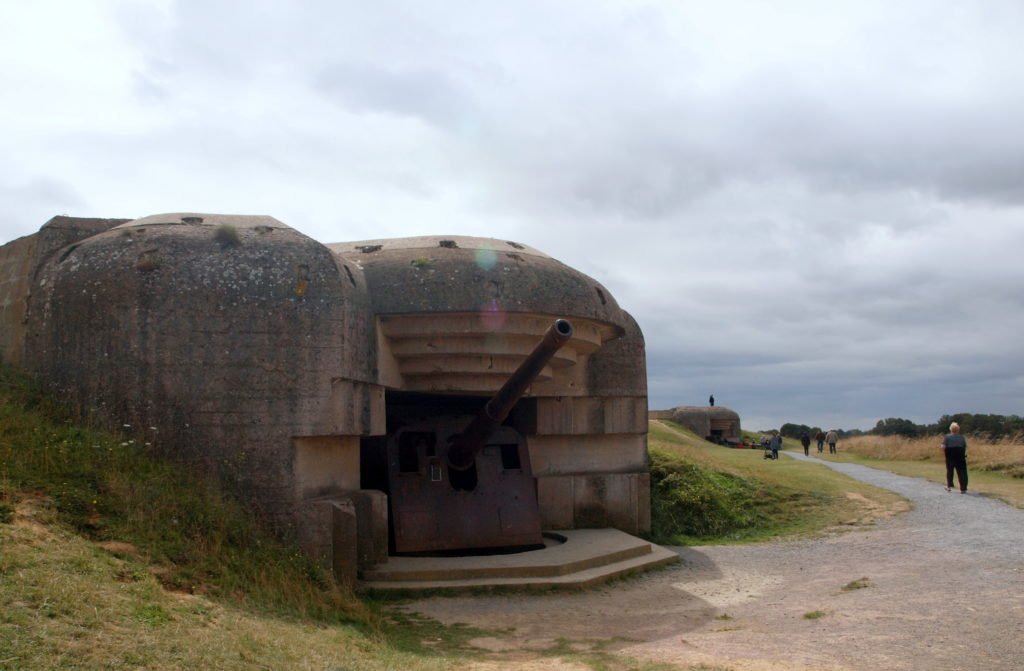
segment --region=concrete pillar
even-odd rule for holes
[[[333,500],[329,502],[331,509],[331,566],[335,579],[340,584],[354,588],[357,578],[358,565],[357,540],[358,536],[356,507],[351,500]]]
[[[386,563],[388,559],[388,526],[387,497],[383,492],[376,490],[359,490],[345,494],[354,504],[357,517],[357,563],[360,570],[367,569],[379,564]]]

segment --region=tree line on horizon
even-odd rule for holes
[[[847,430],[835,429],[840,438],[865,435],[916,437],[946,434],[952,421],[958,423],[963,434],[980,435],[995,440],[1024,434],[1024,417],[1013,415],[957,413],[944,415],[932,424],[918,424],[905,418],[892,418],[880,419],[869,432],[858,429]],[[797,439],[805,432],[813,439],[818,432],[828,430],[802,424],[786,423],[780,429],[780,433],[785,437]]]

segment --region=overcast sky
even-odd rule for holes
[[[1024,414],[1024,64],[1024,4],[1018,0],[925,1],[619,2],[556,0],[405,2],[243,0],[3,2],[0,8],[0,242],[32,233],[53,214],[131,218],[172,211],[268,214],[323,242],[431,234],[474,235],[528,243],[604,283],[645,330],[651,408],[706,403],[710,392],[754,430],[791,422],[867,430],[884,416],[931,422],[953,411]]]

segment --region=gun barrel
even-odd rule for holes
[[[505,419],[516,403],[556,353],[573,335],[572,323],[564,319],[557,319],[547,330],[542,339],[500,389],[453,442],[448,451],[447,459],[449,467],[459,471],[472,467],[476,455],[482,448],[486,440]]]

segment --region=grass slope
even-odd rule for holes
[[[762,450],[724,448],[708,443],[681,426],[667,421],[652,421],[649,426],[649,439],[652,467],[652,539],[664,544],[687,544],[762,540],[782,535],[815,533],[835,526],[865,523],[876,515],[905,508],[905,503],[895,494],[849,479],[823,466],[784,458],[774,461],[764,459]]]
[[[17,505],[18,514],[0,530],[0,669],[293,669],[445,669],[453,664],[442,659],[403,652],[351,626],[315,624],[292,618],[278,617],[209,597],[165,590],[147,564],[130,555],[118,557],[61,525],[54,505],[45,499],[22,498]]]
[[[0,503],[8,513],[18,498],[27,494],[52,501],[57,521],[92,541],[127,544],[152,567],[163,586],[171,590],[227,598],[276,614],[334,622],[373,624],[373,614],[352,594],[335,586],[327,575],[295,549],[282,544],[255,524],[246,510],[222,494],[216,484],[193,477],[183,468],[149,456],[147,446],[132,439],[74,426],[62,412],[34,389],[24,378],[8,369],[0,369]]]

